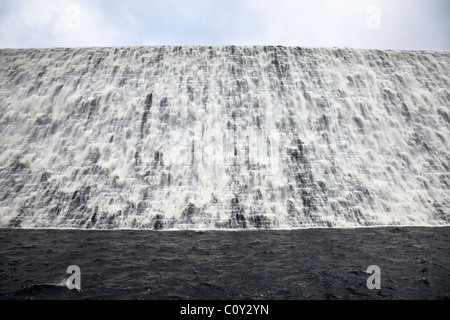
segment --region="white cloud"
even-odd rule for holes
[[[121,26],[120,22],[116,21],[105,15],[105,11],[100,4],[89,1],[71,1],[51,0],[41,1],[35,0],[31,1],[21,0],[13,3],[10,7],[10,11],[4,15],[0,24],[0,47],[66,47],[89,46],[107,46],[125,44],[125,33]],[[127,26],[127,34],[130,30],[131,22]],[[124,18],[130,20],[130,16]]]

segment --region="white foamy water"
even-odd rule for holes
[[[448,225],[450,220],[449,199],[450,167],[449,52],[393,51],[275,47],[183,47],[150,47],[0,50],[0,227],[45,228],[117,228],[182,229],[344,227],[388,225]]]

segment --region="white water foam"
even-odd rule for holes
[[[0,227],[195,230],[256,228],[287,229],[321,227],[349,227],[390,225],[417,226],[449,225],[449,165],[450,135],[449,52],[396,51],[279,47],[216,47],[184,46],[179,47],[146,47],[0,50],[0,69],[1,147],[0,152]]]

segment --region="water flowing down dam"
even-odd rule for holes
[[[450,224],[450,130],[449,51],[410,51],[284,47],[196,46],[162,46],[152,47],[22,49],[0,49],[0,228],[143,229],[166,230],[197,229],[288,229],[318,227],[405,226],[441,226]]]

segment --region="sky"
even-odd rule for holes
[[[413,50],[450,50],[450,0],[241,0],[0,0],[0,48],[103,47],[146,45],[279,45],[309,47],[338,47]]]

